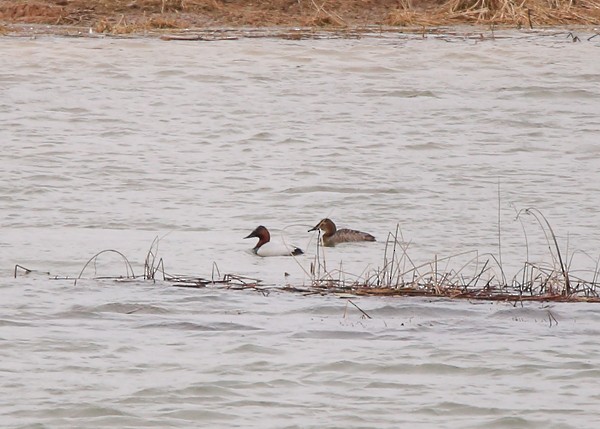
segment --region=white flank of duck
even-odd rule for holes
[[[374,236],[365,232],[349,229],[343,229],[337,230],[335,223],[326,217],[320,221],[316,226],[309,230],[309,232],[319,229],[324,232],[322,236],[323,245],[330,247],[340,243],[349,242],[356,242],[367,241],[371,242],[376,241]]]
[[[270,241],[270,234],[266,227],[260,225],[246,237],[244,237],[245,239],[254,237],[260,239],[256,245],[252,250],[256,255],[263,257],[274,256],[296,256],[304,253],[300,248],[293,246],[288,246],[283,243],[274,243]]]

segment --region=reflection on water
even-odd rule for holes
[[[594,305],[527,306],[406,299],[362,299],[355,301],[374,318],[362,319],[358,311],[339,298],[213,290],[184,290],[157,285],[48,281],[42,276],[11,278],[14,263],[75,277],[89,257],[100,250],[114,248],[126,253],[138,272],[155,235],[168,271],[209,276],[213,268],[258,277],[272,284],[303,284],[317,238],[306,231],[323,217],[331,217],[339,226],[367,230],[379,241],[327,249],[328,264],[356,274],[381,266],[386,236],[399,225],[414,263],[469,250],[499,254],[498,228],[500,220],[502,260],[511,276],[526,259],[549,262],[545,234],[532,218],[514,219],[518,210],[534,206],[547,216],[573,269],[585,276],[595,269],[600,241],[597,210],[600,149],[596,143],[600,121],[597,40],[574,43],[560,34],[535,37],[509,33],[495,40],[399,38],[313,41],[246,40],[200,43],[133,40],[43,38],[36,40],[4,39],[0,61],[0,142],[0,253],[3,296],[0,314],[2,390],[11,401],[0,407],[5,426],[156,427],[324,427],[433,427],[587,427],[597,416],[597,317]],[[267,225],[275,239],[290,241],[308,251],[304,259],[260,259],[246,251],[253,245],[241,239],[259,224]],[[122,261],[114,259],[107,264],[121,272]]]

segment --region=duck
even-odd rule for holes
[[[343,229],[337,230],[335,223],[328,218],[324,218],[314,227],[307,231],[311,232],[319,229],[323,231],[322,240],[324,246],[331,247],[335,246],[337,244],[347,242],[358,242],[365,241],[372,242],[377,241],[373,235],[360,231],[349,229]]]
[[[262,225],[260,225],[252,231],[248,236],[244,237],[244,239],[253,238],[258,238],[259,240],[256,245],[252,250],[253,253],[261,257],[274,256],[296,256],[301,255],[304,253],[302,249],[294,246],[289,246],[283,243],[274,243],[270,241],[270,234],[267,228]]]

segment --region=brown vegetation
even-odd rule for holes
[[[505,25],[520,27],[572,24],[600,24],[600,0],[263,0],[259,1],[237,0],[86,0],[0,0],[0,21],[6,25],[19,23],[76,26],[91,28],[97,32],[114,33],[126,33],[165,29],[198,29],[232,27],[316,27],[328,29],[373,26],[393,26],[426,27],[467,23]]]

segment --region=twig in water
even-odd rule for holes
[[[396,248],[398,241],[397,239],[398,235],[399,224],[397,224],[396,229],[396,231],[394,237],[394,244],[392,252],[392,258],[390,267],[389,280],[388,284],[390,285],[392,284],[393,272],[393,264],[395,260],[396,254]]]
[[[467,287],[471,285],[472,282],[473,284],[473,286],[476,287],[479,280],[484,273],[485,272],[487,271],[487,267],[489,260],[486,260],[481,270],[478,275],[477,275],[468,282],[470,283],[467,283]]]
[[[525,213],[533,214],[538,222],[542,227],[542,224],[539,218],[541,217],[544,221],[547,227],[550,232],[556,249],[557,255],[562,273],[565,281],[565,291],[567,295],[570,295],[571,293],[570,281],[566,267],[563,261],[557,239],[549,222],[545,216],[538,210],[534,208],[529,208],[525,210]]]
[[[519,217],[520,211],[517,211],[515,206],[511,204],[516,213],[516,217],[515,220],[519,220],[522,229],[524,234],[526,250],[526,256],[525,261],[529,261],[529,251],[528,238],[526,230],[523,222],[521,218]]]
[[[438,268],[438,266],[437,253],[434,257],[434,281],[434,287],[437,289],[438,284],[437,286]]]
[[[14,278],[17,278],[17,270],[20,269],[26,272],[24,273],[27,274],[28,274],[32,272],[32,270],[26,268],[20,265],[16,264],[15,266],[14,273]]]
[[[79,280],[83,273],[89,264],[93,261],[95,262],[98,257],[99,256],[104,253],[108,253],[110,252],[115,253],[121,256],[124,260],[126,264],[126,277],[129,278],[129,273],[131,270],[131,277],[135,278],[132,266],[128,260],[125,255],[118,251],[113,249],[107,249],[99,252],[90,258],[86,263],[78,276],[74,281],[74,286],[76,286],[78,278]]]
[[[349,300],[347,301],[360,311],[363,315],[364,316],[368,318],[368,319],[372,319],[373,318],[369,315],[354,303],[353,301]]]
[[[220,271],[216,262],[213,262],[211,274],[211,282],[214,283],[215,281],[215,272],[216,270],[218,280],[219,279],[221,279],[221,276]]]
[[[499,264],[502,276],[502,280],[505,285],[506,279],[502,265],[502,257],[501,234],[501,205],[500,182],[500,177],[498,177],[498,254]]]
[[[596,284],[598,275],[599,274],[598,267],[599,269],[600,259],[600,254],[597,260],[596,259],[596,264],[594,272],[594,276],[592,282],[592,284]]]
[[[144,266],[144,277],[147,279],[154,279],[154,265],[158,251],[159,239],[157,235],[152,242],[145,259]],[[157,249],[154,251],[155,247]]]
[[[155,270],[154,271],[152,274],[152,279],[155,280],[155,274],[160,270],[158,269],[162,269],[163,279],[163,281],[166,280],[166,276],[164,267],[164,263],[163,258],[160,258]]]
[[[50,272],[41,271],[25,268],[27,267],[22,266],[17,264],[16,266],[15,264],[14,274],[14,278],[17,278],[18,269],[20,269],[26,273],[24,274],[29,274],[33,272],[38,273],[49,275],[50,275]]]

